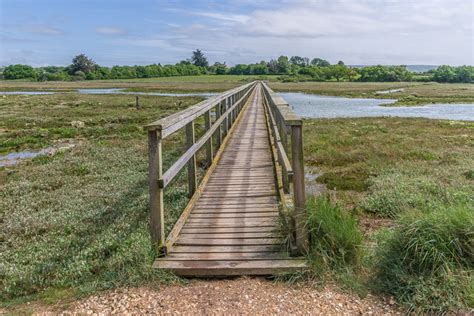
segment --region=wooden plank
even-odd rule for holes
[[[282,244],[282,238],[251,238],[253,239],[245,238],[232,238],[212,239],[192,237],[186,237],[189,235],[183,235],[177,240],[176,245],[189,246],[193,245],[200,246],[215,246],[222,245],[220,246],[240,245],[244,246],[269,245],[278,245]]]
[[[198,233],[200,234],[192,233],[182,232],[181,233],[181,237],[188,237],[206,239],[230,239],[243,238],[247,239],[260,238],[280,238],[282,237],[280,233],[276,231],[264,232],[241,232],[219,233]]]
[[[212,137],[210,137],[207,142],[205,146],[206,146],[206,160],[207,166],[210,166],[212,163],[214,157],[213,148]],[[205,124],[205,128],[206,130],[210,130],[211,126],[211,114],[210,110],[206,112],[204,116]]]
[[[286,254],[281,252],[261,252],[257,253],[173,253],[167,257],[168,260],[181,261],[211,260],[229,260],[233,261],[240,260],[295,260],[294,258],[290,257]]]
[[[304,253],[307,246],[308,238],[306,227],[306,217],[307,219],[305,204],[305,188],[304,179],[305,175],[304,172],[302,126],[298,125],[299,126],[292,126],[292,132],[291,137],[293,170],[294,174],[293,185],[294,195],[293,193],[294,201],[294,215],[296,235],[296,241],[297,253],[301,255]]]
[[[254,212],[220,213],[200,213],[192,212],[191,216],[189,217],[195,219],[202,218],[254,218],[273,217],[277,217],[279,214],[278,210],[273,212]]]
[[[226,213],[227,214],[244,214],[242,215],[256,213],[262,214],[267,213],[275,213],[279,214],[279,210],[274,208],[272,209],[244,208],[237,209],[237,208],[230,209],[214,208],[204,208],[200,209],[194,209],[192,213],[197,215],[200,214],[209,214],[210,216],[214,216],[217,214],[222,214],[224,218]]]
[[[181,232],[184,234],[206,234],[237,233],[270,233],[268,232],[281,233],[277,228],[273,226],[253,227],[231,227],[217,228],[195,227],[188,227],[185,225]]]
[[[248,220],[244,222],[234,222],[236,221],[231,222],[227,221],[213,222],[208,222],[204,221],[198,222],[187,222],[186,227],[192,228],[196,228],[200,227],[205,228],[225,228],[234,227],[238,228],[247,227],[275,227],[277,223],[267,221],[262,223],[262,221],[257,221],[253,220],[253,221]]]
[[[274,245],[246,246],[238,246],[235,245],[231,246],[177,246],[173,248],[173,253],[251,253],[274,252],[281,252],[282,250],[281,245]]]
[[[196,156],[193,154],[189,159],[187,163],[188,175],[188,188],[189,188],[188,192],[190,197],[195,193],[197,187],[196,160]],[[195,136],[194,121],[192,121],[186,125],[186,140],[187,148],[190,149],[195,143]]]
[[[160,248],[163,244],[165,239],[164,228],[164,214],[163,191],[158,185],[158,181],[162,175],[162,141],[159,139],[156,131],[148,131],[149,163],[148,171],[149,177],[149,189],[150,221],[150,229],[153,246],[159,253]]]
[[[276,225],[278,222],[278,217],[272,217],[274,218],[268,217],[270,218],[254,218],[230,219],[226,218],[218,219],[201,219],[189,218],[187,222],[190,226],[193,225],[215,225],[216,227],[221,226],[232,225],[236,226],[257,225]]]
[[[220,276],[243,275],[275,275],[300,270],[306,268],[306,262],[303,260],[264,260],[216,261],[203,260],[201,261],[192,261],[160,260],[156,260],[153,267],[171,270],[178,275],[185,276]]]
[[[241,204],[246,202],[246,199],[244,199],[240,197],[224,197],[226,198],[218,197],[201,197],[199,201],[199,203],[221,202],[225,202],[227,204]],[[278,202],[276,196],[270,195],[272,196],[258,196],[252,197],[251,202],[249,199],[249,202],[256,203],[263,203],[267,204],[270,203],[274,203]]]

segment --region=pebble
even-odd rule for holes
[[[354,294],[345,293],[332,286],[321,287],[316,288],[307,283],[297,284],[292,284],[270,281],[263,278],[240,278],[227,280],[191,280],[187,285],[174,285],[164,286],[159,289],[143,287],[137,288],[122,288],[102,293],[74,302],[66,307],[59,307],[45,313],[68,315],[85,314],[89,315],[126,314],[185,314],[189,315],[212,314],[237,314],[251,315],[274,314],[309,315],[355,315],[359,314],[376,315],[402,315],[401,311],[391,298],[386,300],[377,296],[368,296],[363,299]]]

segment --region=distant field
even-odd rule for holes
[[[200,91],[207,92],[224,91],[257,79],[266,80],[274,80],[278,76],[248,76],[226,75],[204,75],[200,76],[186,76],[134,79],[100,80],[89,81],[57,82],[41,82],[19,81],[0,81],[0,91],[25,90],[47,90],[51,89],[58,90],[71,90],[83,88],[123,88],[135,91],[155,91],[178,92],[196,92]]]
[[[84,81],[66,82],[39,82],[17,81],[0,81],[0,91],[36,91],[47,90],[70,91],[82,88],[122,88],[129,91],[146,92],[218,92],[230,89],[253,80],[268,80],[272,88],[278,92],[299,92],[337,96],[376,98],[388,98],[399,99],[394,105],[418,105],[434,103],[474,103],[474,84],[451,84],[429,83],[401,82],[366,83],[360,82],[303,82],[289,83],[279,82],[275,76],[204,75],[200,76],[166,77],[158,78]],[[393,93],[381,94],[377,92],[394,89],[403,89],[403,91]]]

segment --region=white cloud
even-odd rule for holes
[[[194,14],[211,18],[206,22],[210,25],[186,26],[170,30],[177,36],[167,39],[171,46],[187,49],[202,48],[209,53],[209,57],[214,60],[226,61],[230,64],[241,62],[254,62],[281,54],[313,57],[318,56],[335,61],[342,59],[349,63],[358,64],[384,63],[389,64],[428,63],[473,64],[473,19],[472,2],[464,0],[336,0],[282,0],[271,8],[254,10],[245,15],[213,11],[205,12],[201,11]]]
[[[31,33],[39,34],[44,35],[61,35],[64,33],[61,29],[49,26],[40,25],[29,27],[25,30]]]
[[[193,12],[192,14],[200,16],[207,17],[214,19],[231,22],[246,23],[250,18],[249,16],[245,15],[227,13],[209,12],[203,12],[197,11],[199,12]]]
[[[100,27],[96,28],[96,32],[103,35],[124,35],[128,33],[123,29],[118,27],[111,27],[103,26],[105,27]]]

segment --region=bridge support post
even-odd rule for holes
[[[213,152],[213,148],[212,137],[207,141],[206,148],[206,152],[207,166],[209,166],[212,164],[213,156],[214,156]],[[211,114],[210,110],[206,112],[204,116],[205,122],[205,129],[208,130],[211,128]]]
[[[155,129],[148,132],[149,160],[149,189],[150,221],[150,227],[153,249],[158,252],[164,244],[165,233],[164,235],[164,205],[163,200],[164,190],[159,185],[159,181],[162,177],[162,141],[160,136],[159,138]]]
[[[188,174],[188,179],[189,195],[191,198],[195,192],[197,187],[196,164],[196,157],[194,154],[190,159],[187,164]],[[195,142],[195,136],[194,121],[192,121],[186,125],[186,140],[187,148],[189,149]]]
[[[307,233],[305,227],[307,217],[306,215],[305,196],[304,171],[302,125],[292,125],[291,130],[292,164],[293,172],[294,172],[293,179],[294,201],[294,205],[295,209],[294,213],[295,227],[295,242],[298,254],[303,254],[307,245]]]
[[[222,139],[222,124],[217,128],[216,133],[216,151],[221,147]],[[219,119],[221,115],[221,111],[222,103],[220,103],[215,106],[215,119],[217,120]]]
[[[229,113],[227,119],[226,118],[227,123],[226,130],[226,135],[230,129],[230,128],[232,124],[232,115],[233,114]],[[230,108],[232,104],[231,99],[231,97],[228,97],[226,100],[227,103],[226,110]]]

